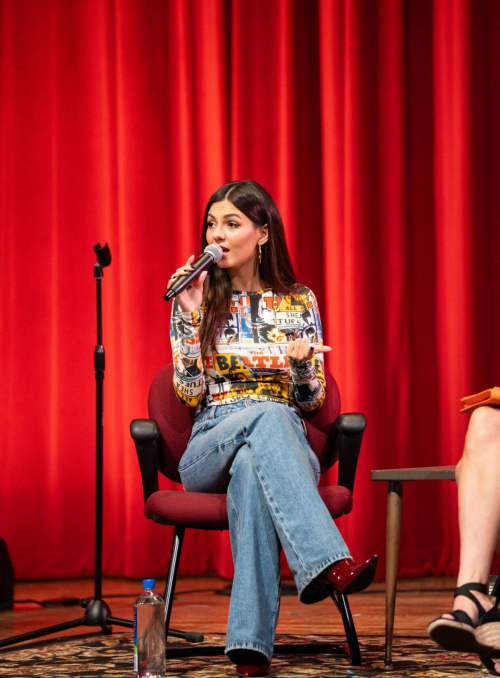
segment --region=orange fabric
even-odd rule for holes
[[[499,379],[500,292],[494,276],[500,265],[500,50],[500,3],[496,0],[377,0],[100,0],[0,0],[0,422],[2,437],[0,484],[0,532],[10,550],[18,579],[86,576],[93,572],[94,496],[94,397],[93,352],[96,341],[93,244],[109,242],[113,260],[103,279],[105,372],[104,389],[104,573],[111,575],[162,577],[167,570],[169,530],[144,519],[137,461],[128,428],[131,418],[145,416],[148,387],[159,368],[171,361],[168,331],[170,308],[162,299],[170,274],[198,248],[203,207],[211,192],[230,179],[252,178],[265,185],[280,206],[298,279],[316,292],[326,343],[334,348],[325,361],[339,383],[344,411],[364,411],[368,422],[359,465],[352,513],[338,522],[356,558],[385,551],[386,487],[370,482],[370,469],[456,463],[461,453],[467,421],[455,409],[459,398]],[[455,489],[451,483],[415,483],[405,491],[400,576],[453,574],[459,557]],[[232,572],[228,535],[192,532],[186,538],[180,573]]]

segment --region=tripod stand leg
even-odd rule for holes
[[[135,624],[131,621],[111,616],[109,608],[103,600],[97,601],[90,601],[86,614],[87,622],[88,625],[100,625],[104,633],[109,629],[111,625],[119,626],[133,629]],[[168,635],[182,639],[192,643],[198,643],[203,641],[203,635],[195,632],[185,632],[173,629],[168,629]]]
[[[197,632],[185,632],[170,628],[168,630],[168,636],[176,637],[186,641],[190,643],[199,643],[203,642],[204,638],[204,634]]]
[[[168,629],[168,635],[174,637],[184,640],[191,643],[198,643],[203,642],[204,638],[203,634],[195,632],[185,632],[170,628]],[[132,621],[111,617],[113,616],[107,616],[107,623],[111,625],[119,626],[129,628],[135,627]]]
[[[4,647],[41,637],[80,626],[86,625],[84,618],[79,618],[79,619],[40,629],[1,640],[0,641],[0,647]]]
[[[125,620],[126,619],[115,618],[111,616],[110,615],[107,619],[107,623],[110,624],[128,628],[134,628],[134,624],[133,621]]]

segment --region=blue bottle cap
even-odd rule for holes
[[[143,581],[143,585],[144,589],[154,589],[155,587],[155,580],[153,579],[144,579]]]

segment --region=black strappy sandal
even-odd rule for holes
[[[432,639],[444,649],[487,656],[491,655],[493,648],[480,641],[477,637],[476,630],[484,617],[488,614],[471,591],[476,591],[488,595],[487,585],[473,582],[462,585],[455,590],[454,598],[461,595],[473,601],[478,610],[479,620],[476,625],[465,611],[459,610],[453,611],[449,613],[454,619],[446,619],[440,616],[428,625],[427,630]]]
[[[494,606],[483,615],[474,631],[474,635],[477,642],[481,645],[489,648],[488,656],[495,658],[500,657],[500,611],[498,607],[498,602],[496,599]]]

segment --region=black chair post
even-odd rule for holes
[[[174,534],[172,546],[168,573],[166,581],[164,598],[165,600],[165,616],[166,640],[169,634],[174,635],[169,628],[171,614],[174,597],[175,588],[181,552],[185,531],[185,527],[176,525]]]
[[[350,658],[353,665],[357,666],[361,664],[361,656],[359,643],[348,601],[347,596],[342,593],[335,592],[331,596],[341,615],[346,635]]]

